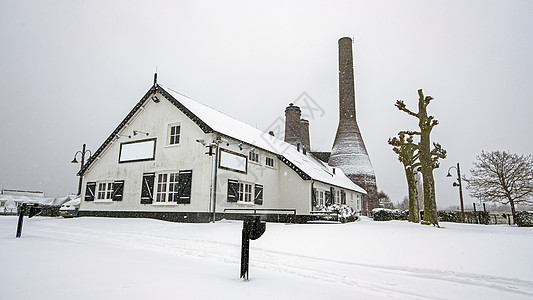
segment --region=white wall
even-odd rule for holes
[[[112,144],[108,148],[84,175],[83,197],[85,193],[85,186],[86,182],[124,180],[124,192],[122,201],[99,202],[98,200],[91,202],[82,201],[80,210],[119,210],[130,211],[134,210],[153,211],[163,211],[168,210],[177,211],[207,211],[209,202],[209,192],[210,157],[204,154],[207,149],[195,139],[203,139],[207,141],[212,136],[203,133],[199,127],[173,105],[169,101],[165,101],[162,95],[157,96],[163,100],[158,103],[148,100],[143,110],[120,132],[121,137]],[[174,172],[193,169],[191,204],[156,204],[150,205],[140,204],[141,184],[143,173],[156,172]],[[155,160],[147,161],[119,163],[120,143],[144,139],[157,137]],[[167,138],[168,124],[179,123],[181,127],[180,145],[167,145]],[[141,134],[133,137],[133,129],[149,133],[149,135]]]
[[[212,212],[211,182],[214,177],[215,156],[206,156],[207,148],[196,140],[200,139],[209,144],[215,139],[215,134],[204,134],[200,128],[177,108],[159,94],[160,103],[148,100],[143,108],[120,133],[121,137],[110,145],[84,174],[82,195],[84,198],[86,182],[91,182],[124,180],[123,201],[82,201],[80,210],[109,211]],[[298,214],[308,214],[313,210],[311,203],[311,180],[304,180],[294,171],[282,162],[273,154],[245,143],[239,148],[240,141],[223,136],[219,147],[248,157],[250,151],[253,147],[259,155],[259,163],[248,161],[247,172],[243,173],[218,168],[216,200],[216,211],[221,212],[228,208],[285,208],[296,209]],[[140,204],[142,179],[143,173],[165,173],[178,172],[182,170],[193,170],[191,200],[190,204],[162,203]],[[119,163],[119,152],[121,143],[156,137],[155,160]],[[261,184],[263,188],[263,205],[239,202],[227,202],[228,178],[252,184]],[[181,125],[180,145],[167,145],[169,124],[177,124]],[[329,185],[315,181],[315,187],[329,190]],[[274,168],[266,165],[266,157],[274,158]],[[141,134],[134,136],[133,130],[150,133],[149,135]],[[347,201],[351,200],[350,192],[347,192]]]

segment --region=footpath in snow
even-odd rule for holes
[[[242,221],[222,221],[215,224],[186,224],[144,219],[80,218],[70,219],[35,217],[31,219],[25,218],[22,237],[15,239],[17,216],[1,216],[0,221],[0,255],[2,259],[0,299],[148,299],[336,299],[533,299],[533,228],[520,228],[503,225],[481,225],[442,223],[443,229],[399,221],[377,222],[364,218],[358,222],[346,224],[313,224],[301,225],[268,223],[266,233],[257,240],[251,241],[250,254],[250,281],[246,282],[239,278]]]

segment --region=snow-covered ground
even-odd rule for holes
[[[81,218],[69,219],[37,217],[24,219],[22,238],[15,239],[17,216],[0,216],[0,299],[533,299],[533,228],[520,228],[503,225],[470,225],[442,223],[442,229],[399,221],[376,222],[366,219],[351,224],[315,224],[301,225],[268,223],[266,232],[260,239],[251,241],[250,254],[250,281],[239,280],[241,234],[242,222],[222,221],[215,224],[185,224],[143,219]]]

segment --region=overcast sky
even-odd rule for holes
[[[483,150],[504,150],[520,154],[532,154],[533,82],[533,1],[175,1],[18,1],[2,0],[0,4],[0,95],[1,99],[0,188],[40,190],[53,197],[77,192],[77,165],[69,163],[84,142],[94,152],[151,86],[157,67],[159,82],[190,97],[260,129],[267,130],[283,113],[286,106],[305,91],[326,113],[310,117],[311,145],[313,150],[331,150],[338,120],[338,39],[344,36],[353,37],[358,122],[376,173],[378,189],[387,192],[395,203],[408,194],[402,166],[386,141],[400,130],[417,129],[417,120],[394,108],[396,99],[403,99],[410,108],[416,110],[418,88],[435,98],[428,111],[440,121],[431,136],[448,151],[448,157],[435,172],[438,206],[458,205],[458,191],[445,176],[449,167],[460,161],[462,173],[467,175],[477,155]],[[472,201],[465,190],[465,203],[471,208]]]

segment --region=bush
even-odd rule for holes
[[[381,221],[400,220],[407,220],[408,218],[408,211],[397,210],[385,209],[378,208],[373,210],[373,217],[374,221]]]
[[[461,220],[461,213],[456,211],[438,211],[438,215],[439,221],[446,222],[460,222]]]
[[[467,211],[469,212],[465,212],[465,222],[468,223],[483,224],[488,225],[490,221],[490,216],[488,212],[482,211],[477,211],[475,212],[471,211]]]
[[[315,216],[317,220],[336,220],[342,223],[353,222],[357,220],[358,218],[355,211],[350,207],[346,205],[333,204],[328,206],[322,206],[318,207],[318,211],[326,213],[322,216],[318,216],[320,215]]]
[[[477,212],[469,211],[465,211],[465,223],[469,223],[482,224],[488,225],[490,221],[490,216],[488,212],[482,211],[475,211]],[[446,222],[450,222],[461,223],[461,211],[438,211],[439,221]]]
[[[520,227],[533,227],[533,214],[525,211],[521,211],[516,213],[516,217],[515,224]]]

